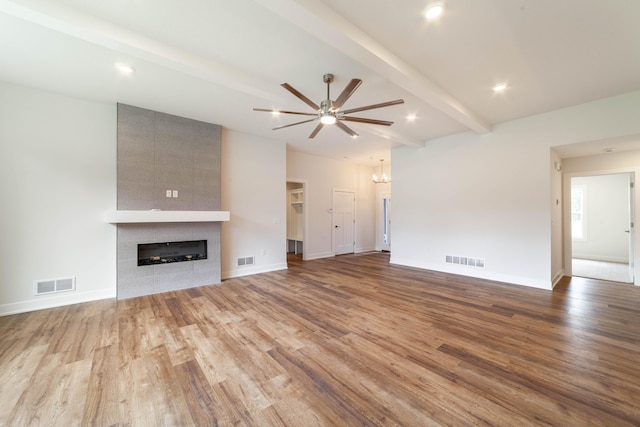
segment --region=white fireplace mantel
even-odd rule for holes
[[[113,224],[128,223],[174,223],[197,222],[209,222],[230,221],[230,211],[176,211],[154,210],[117,210],[106,213],[105,218],[105,222]]]

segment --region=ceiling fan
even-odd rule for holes
[[[315,113],[310,113],[269,109],[257,108],[252,109],[255,111],[312,116],[313,118],[299,122],[282,125],[272,129],[275,130],[310,122],[314,121],[319,119],[320,122],[308,137],[313,139],[321,129],[326,125],[330,125],[334,124],[343,131],[353,137],[357,137],[359,135],[343,123],[345,121],[390,126],[394,122],[350,116],[347,115],[352,113],[395,105],[405,103],[402,99],[345,110],[340,110],[344,104],[361,84],[362,80],[353,78],[334,102],[330,97],[330,85],[334,79],[334,74],[325,74],[322,81],[327,84],[327,98],[321,102],[319,106],[290,85],[287,82],[280,85],[315,110]]]

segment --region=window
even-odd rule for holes
[[[586,240],[586,185],[571,185],[571,224],[572,240]]]

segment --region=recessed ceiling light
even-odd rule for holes
[[[602,150],[606,153],[611,153],[615,151],[615,149],[611,147],[609,147]]]
[[[117,64],[115,64],[116,69],[121,72],[123,73],[130,74],[134,72],[135,72],[135,68],[127,64],[119,63]]]
[[[406,118],[409,121],[413,121],[418,117],[415,115],[407,115]]]
[[[272,111],[272,115],[275,116],[279,116],[280,114],[280,112],[278,111]]]
[[[493,87],[493,91],[496,92],[500,92],[504,91],[507,87],[507,83],[499,83]]]
[[[445,3],[443,2],[434,2],[436,3],[431,3],[427,8],[424,14],[427,19],[432,20],[437,18],[441,16],[445,9]]]

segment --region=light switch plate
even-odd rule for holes
[[[178,190],[173,190],[173,198],[178,198]]]
[[[166,190],[166,196],[167,198],[171,198],[172,196],[172,191],[170,190]]]

